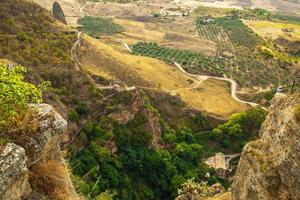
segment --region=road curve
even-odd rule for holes
[[[256,103],[245,101],[238,98],[236,94],[237,90],[237,84],[233,79],[221,77],[210,76],[204,75],[191,74],[185,71],[181,66],[181,65],[175,62],[174,65],[181,71],[187,75],[194,77],[195,77],[202,80],[213,79],[229,82],[230,82],[231,86],[231,94],[232,98],[241,103],[247,104],[253,106],[253,107],[257,106],[261,106],[264,110],[268,110],[266,108]]]
[[[256,103],[245,101],[238,98],[236,94],[237,92],[237,88],[238,84],[232,79],[228,78],[211,76],[196,74],[192,74],[185,71],[179,63],[174,62],[174,65],[182,72],[191,77],[195,78],[201,82],[208,79],[214,79],[229,82],[231,85],[231,97],[237,101],[241,103],[247,104],[253,107],[259,106],[263,108],[265,110],[267,110],[268,109]],[[132,50],[127,43],[123,42],[119,42],[123,44],[126,49],[130,52],[132,52]]]

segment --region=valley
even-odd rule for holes
[[[238,168],[240,157],[247,157],[243,151],[249,142],[255,147],[261,145],[261,127],[267,134],[265,121],[270,121],[270,115],[274,115],[274,122],[282,117],[273,102],[282,105],[287,98],[291,103],[290,113],[287,117],[294,125],[298,119],[298,98],[300,75],[300,3],[283,0],[225,0],[221,1],[207,0],[115,0],[57,0],[56,10],[52,10],[54,0],[3,0],[0,10],[0,54],[0,113],[0,162],[3,150],[11,141],[25,148],[24,163],[27,155],[30,161],[37,152],[42,159],[22,165],[29,173],[21,177],[26,181],[27,193],[21,194],[28,199],[111,200],[115,199],[176,200],[196,199],[211,200],[239,200],[242,193],[237,186],[238,181],[248,186],[242,176],[235,178],[236,172],[247,175],[244,169]],[[35,143],[43,143],[46,153],[31,149],[32,137]],[[268,176],[267,171],[274,170],[264,166],[260,170]],[[43,121],[39,122],[40,114],[47,123],[43,129]],[[253,155],[254,160],[260,160],[259,155]],[[60,181],[62,176],[56,174],[61,171],[64,181]],[[60,136],[54,136],[57,128]],[[53,177],[50,171],[57,171]],[[249,164],[243,159],[242,165]],[[33,112],[32,107],[40,108]],[[46,134],[39,138],[39,133]],[[269,122],[268,126],[276,126]]]
[[[133,83],[139,78],[140,86],[154,88],[180,96],[187,104],[193,108],[201,110],[218,117],[227,117],[236,112],[244,111],[248,105],[235,100],[238,98],[231,98],[230,85],[225,84],[221,81],[208,79],[199,85],[197,81],[184,76],[176,78],[178,73],[174,62],[179,62],[179,60],[170,60],[166,63],[159,62],[158,66],[163,65],[167,67],[166,69],[159,67],[153,70],[144,66],[144,60],[149,63],[147,57],[140,57],[139,61],[124,48],[123,43],[134,46],[140,41],[154,42],[164,47],[186,51],[191,51],[203,55],[208,58],[200,58],[205,59],[220,58],[212,61],[212,66],[219,62],[218,67],[212,70],[211,68],[202,69],[189,63],[185,64],[180,63],[184,69],[193,74],[211,75],[228,78],[233,78],[241,88],[234,86],[239,90],[255,93],[257,90],[261,91],[287,83],[283,78],[290,78],[288,77],[271,77],[267,80],[260,83],[257,82],[265,73],[266,68],[270,67],[274,63],[267,61],[259,64],[254,62],[253,58],[249,57],[250,64],[247,60],[239,58],[248,53],[248,49],[234,46],[228,39],[228,34],[224,32],[222,38],[215,40],[202,34],[195,27],[198,19],[193,16],[180,16],[186,12],[191,14],[193,10],[187,6],[193,4],[188,2],[183,2],[185,5],[181,8],[181,2],[148,2],[146,7],[143,2],[136,2],[122,4],[113,2],[109,2],[105,3],[88,1],[84,3],[79,1],[74,1],[72,5],[69,1],[62,1],[61,3],[65,10],[68,23],[74,27],[78,26],[75,22],[82,16],[112,17],[113,23],[119,25],[123,30],[119,33],[99,34],[99,47],[101,41],[104,47],[111,47],[109,51],[105,53],[109,56],[118,53],[113,62],[114,64],[127,68],[122,73],[129,76],[121,76],[121,71],[107,69],[108,58],[100,63],[91,63],[91,59],[85,59],[89,63],[85,64],[89,71],[96,74],[108,78],[121,80],[128,85],[138,85]],[[255,74],[251,73],[251,69],[252,65],[263,65],[267,67],[256,69]],[[224,57],[236,54],[237,50],[242,54],[236,58]],[[171,71],[177,72],[166,77],[166,71]],[[105,52],[109,48],[103,48],[96,51]],[[197,90],[190,82],[200,86]],[[181,14],[169,13],[168,13],[168,9]],[[283,70],[274,68],[280,75]],[[195,98],[186,98],[191,95],[195,95]],[[168,16],[158,16],[162,13]],[[223,51],[224,48],[232,50]],[[216,100],[211,101],[211,98],[216,98]],[[124,60],[124,54],[128,54]],[[162,74],[159,76],[160,70],[162,70]],[[205,87],[200,85],[206,83]],[[235,64],[240,62],[240,66]],[[135,79],[132,83],[131,79]],[[227,62],[224,66],[224,61]]]

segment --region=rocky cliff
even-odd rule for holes
[[[298,119],[299,114],[300,95],[296,94],[288,96],[281,94],[275,96],[273,105],[267,118],[262,127],[260,134],[260,139],[249,143],[244,147],[232,188],[232,196],[234,200],[300,200],[300,123]]]
[[[52,106],[45,104],[31,104],[29,108],[28,112],[18,129],[6,134],[1,133],[1,137],[7,139],[8,143],[0,145],[0,200],[13,200],[26,199],[31,200],[36,199],[40,200],[45,199],[80,199],[76,195],[70,179],[66,165],[61,155],[60,146],[60,142],[68,123],[56,112]]]

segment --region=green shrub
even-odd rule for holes
[[[76,107],[75,109],[78,114],[81,115],[87,114],[89,111],[90,110],[88,106],[85,102],[80,102]]]
[[[161,17],[160,13],[153,13],[153,15],[152,13],[153,17]]]
[[[17,39],[23,42],[24,41],[28,40],[29,37],[28,36],[25,32],[21,31],[17,33]]]
[[[5,66],[0,64],[0,114],[1,112],[0,119],[0,131],[7,126],[11,125],[15,122],[25,113],[28,103],[42,103],[42,93],[39,88],[31,84],[24,81],[24,74],[26,73],[26,69],[21,66],[17,66],[10,70]]]
[[[75,111],[71,111],[68,116],[69,116],[69,120],[73,121],[74,122],[78,122],[80,117],[79,116],[77,112]]]

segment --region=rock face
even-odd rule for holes
[[[31,191],[28,181],[28,169],[26,165],[27,157],[23,148],[12,143],[7,143],[2,149],[0,156],[0,197],[3,197],[3,199],[10,199],[14,200],[16,199],[20,199],[27,196]]]
[[[244,147],[232,188],[232,196],[234,200],[300,200],[300,122],[296,120],[295,113],[295,109],[300,103],[300,95],[298,94],[287,96],[282,94],[276,96],[270,112],[262,127],[260,134],[260,139],[249,143]]]
[[[54,18],[62,22],[62,23],[67,24],[67,22],[63,11],[59,3],[55,1],[53,4],[53,6],[52,10]]]
[[[44,159],[44,161],[53,158],[58,150],[59,151],[60,147],[59,147],[62,136],[67,126],[67,122],[55,111],[53,107],[47,104],[29,104],[30,115],[27,120],[27,129],[25,133],[31,131],[31,137],[28,138],[28,141],[20,142],[20,145],[26,149],[27,155],[29,159],[29,164],[32,165]]]
[[[151,134],[152,138],[151,145],[152,148],[157,149],[161,146],[161,141],[162,128],[163,128],[160,122],[159,114],[150,104],[149,100],[144,97],[139,91],[131,91],[130,95],[125,99],[128,99],[123,101],[126,103],[120,103],[116,105],[114,111],[106,115],[110,118],[122,124],[126,124],[131,120],[132,120],[139,115],[143,115],[147,120],[147,123],[143,124],[146,131]],[[119,98],[123,98],[124,100],[124,96],[122,97],[117,97]],[[106,112],[108,112],[107,110],[106,108]]]
[[[11,200],[16,200],[25,199],[29,200],[36,199],[78,199],[70,180],[67,168],[61,155],[60,146],[60,142],[68,123],[55,111],[53,107],[47,104],[29,104],[28,113],[20,124],[19,129],[12,133],[0,136],[13,141],[16,144],[8,143],[0,148],[0,199]]]

